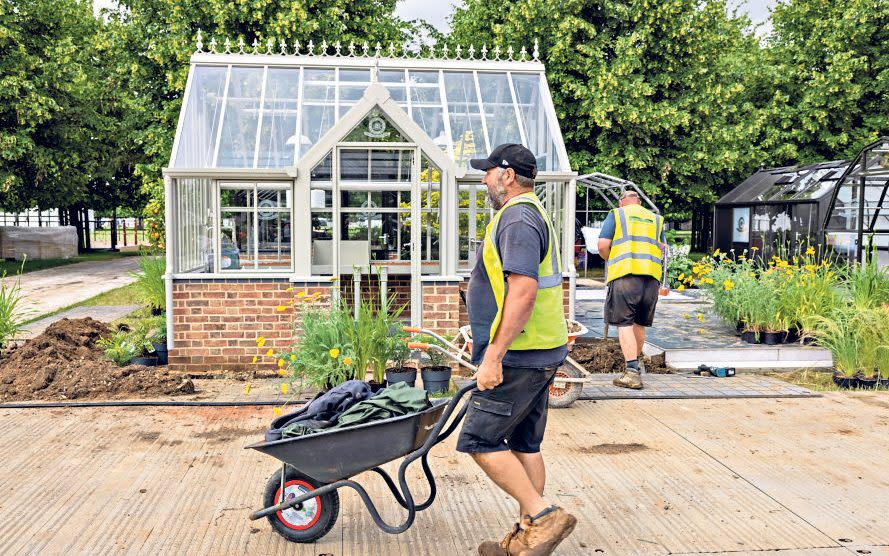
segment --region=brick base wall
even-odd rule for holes
[[[177,371],[200,372],[231,370],[261,370],[274,372],[276,365],[274,359],[261,356],[270,348],[275,352],[288,348],[297,338],[299,332],[295,325],[300,311],[309,306],[329,307],[334,283],[292,283],[285,279],[199,279],[175,281],[173,285],[173,347],[169,354],[170,368]],[[459,327],[468,323],[467,310],[460,297],[461,290],[465,292],[468,281],[423,282],[423,326],[447,337],[457,334]],[[399,303],[410,302],[410,281],[399,279],[388,282],[388,291],[395,294]],[[340,291],[350,303],[353,297],[351,277],[343,276]],[[378,295],[378,284],[366,281],[361,295]],[[570,298],[569,285],[566,279],[563,283],[565,313],[567,317]],[[260,349],[255,341],[259,335],[265,337],[265,345]],[[309,303],[304,298],[316,294],[317,298]],[[257,364],[252,362],[254,356],[259,356]],[[403,316],[409,318],[409,306]]]
[[[252,363],[253,357],[264,353],[269,347],[276,351],[285,349],[293,342],[295,333],[294,326],[295,315],[303,308],[310,305],[304,301],[299,292],[307,292],[303,296],[318,293],[318,298],[311,305],[330,306],[331,284],[292,284],[286,279],[239,280],[223,279],[176,281],[173,285],[173,347],[168,355],[171,370],[194,372],[233,370],[275,370],[275,361],[266,357],[260,357],[257,364]],[[259,349],[255,339],[262,335],[267,342]]]

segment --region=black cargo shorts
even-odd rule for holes
[[[605,319],[608,324],[619,327],[637,325],[648,327],[652,325],[659,294],[660,282],[652,276],[627,275],[611,281],[608,285],[605,307]]]
[[[538,368],[524,368],[503,366],[503,382],[495,388],[481,392],[475,391],[468,401],[469,405],[457,443],[456,450],[466,453],[485,453],[509,450],[526,453],[535,453],[540,451],[546,424],[549,393],[549,387],[555,375],[556,367]]]

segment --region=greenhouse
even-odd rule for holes
[[[831,197],[829,211],[825,223],[826,241],[836,253],[851,260],[862,261],[873,253],[881,266],[889,265],[889,201],[886,196],[889,185],[889,137],[883,137],[862,149],[841,177]]]
[[[739,253],[746,249],[756,248],[760,254],[770,254],[776,244],[794,248],[802,241],[820,243],[824,222],[836,184],[849,166],[848,161],[841,160],[800,166],[784,167],[759,170],[717,201],[715,206],[714,229],[714,246],[726,252],[732,249]]]
[[[538,51],[443,49],[434,56],[400,47],[280,44],[217,47],[214,40],[206,50],[200,40],[193,56],[169,165],[165,170],[169,316],[174,364],[184,367],[247,362],[247,353],[228,344],[251,335],[249,322],[233,316],[246,314],[274,327],[283,339],[293,322],[266,310],[291,306],[293,293],[316,291],[331,297],[359,292],[394,295],[408,307],[403,315],[413,323],[453,334],[461,320],[460,296],[490,215],[480,172],[468,168],[469,158],[486,156],[499,143],[523,143],[538,157],[537,190],[561,236],[566,302],[570,308],[573,273],[574,210],[576,174],[571,170]],[[178,346],[189,346],[188,355],[176,356]]]

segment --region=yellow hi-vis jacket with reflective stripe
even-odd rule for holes
[[[482,258],[497,305],[497,313],[490,327],[490,338],[492,342],[501,321],[506,293],[506,282],[496,240],[497,227],[504,212],[508,207],[521,203],[529,204],[535,207],[541,215],[547,227],[549,235],[549,247],[545,256],[538,268],[537,286],[538,290],[536,299],[531,315],[523,330],[508,348],[512,350],[550,349],[560,347],[567,343],[567,327],[563,304],[562,279],[562,269],[557,238],[552,225],[544,207],[534,193],[528,192],[512,198],[496,213],[487,227],[483,247]]]
[[[628,275],[637,275],[650,276],[662,280],[663,265],[663,248],[660,241],[663,227],[663,218],[638,204],[633,204],[614,209],[615,229],[607,264],[607,282]]]

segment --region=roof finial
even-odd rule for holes
[[[458,44],[455,49],[455,59],[458,60],[462,59],[462,45]]]
[[[520,56],[519,60],[523,62],[528,60],[527,59],[527,50],[525,46],[522,46],[522,47],[520,51]]]
[[[283,55],[287,55],[287,46],[286,41],[282,38],[280,42],[280,53]]]
[[[270,39],[267,39],[266,48],[266,54],[271,55],[274,47],[274,41],[272,38],[268,38]]]
[[[327,55],[328,45],[325,38],[324,40],[323,38],[321,46],[320,44],[321,56],[325,56]]]
[[[315,55],[314,48],[314,44],[311,38],[307,44],[308,54],[309,56],[313,56]]]
[[[243,37],[239,37],[238,44],[239,52],[237,53],[241,54],[245,54],[245,41]]]
[[[509,45],[507,49],[507,57],[508,61],[513,61],[514,50],[512,45]]]
[[[363,56],[368,58],[369,54],[369,45],[367,41],[364,41],[363,45],[362,46]]]
[[[294,49],[294,54],[296,55],[300,55],[300,53],[302,46],[299,40],[295,40]]]
[[[448,46],[446,42],[443,46],[442,51],[442,58],[445,59],[449,59]]]
[[[257,55],[259,50],[259,46],[258,39],[254,37],[254,40],[252,44],[252,54]]]
[[[211,40],[209,44],[209,52],[212,53],[217,53],[217,42],[215,38],[216,37],[211,37]]]
[[[533,58],[533,61],[540,61],[539,58],[539,42],[537,38],[535,38],[534,43],[534,49],[532,54]]]
[[[196,53],[202,53],[204,44],[202,39],[203,39],[201,30],[199,29],[197,33],[196,42]]]
[[[355,55],[355,49],[356,47],[353,41],[350,40],[348,47],[349,54],[347,55],[350,57],[354,57]]]
[[[484,44],[481,49],[481,59],[483,60],[487,60],[487,56],[488,50],[486,44]]]
[[[341,56],[341,52],[342,46],[340,41],[339,40],[334,43],[335,54],[336,58]]]
[[[226,54],[230,54],[231,52],[231,42],[229,38],[226,38],[224,42],[224,53]]]
[[[382,47],[379,41],[376,43],[375,50],[375,55],[376,57],[380,57],[380,52],[381,54]]]
[[[470,44],[469,48],[468,49],[468,59],[472,60],[475,56],[475,49],[474,44]]]
[[[389,58],[394,58],[395,57],[396,49],[394,42],[390,42],[388,48]]]
[[[499,61],[500,59],[500,55],[501,49],[499,45],[495,45],[493,51],[494,55],[494,59],[495,61]]]

